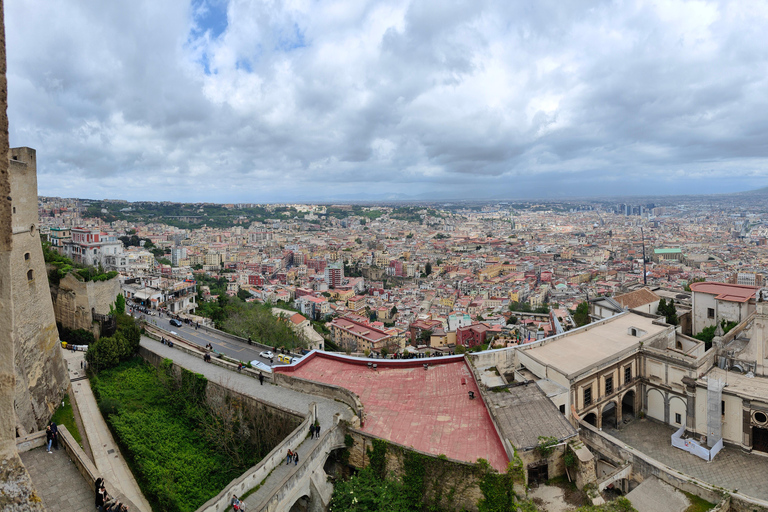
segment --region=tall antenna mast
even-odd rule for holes
[[[646,260],[646,255],[645,251],[644,236],[643,229],[641,226],[642,252],[643,250],[643,281],[645,286],[647,286],[647,281]]]

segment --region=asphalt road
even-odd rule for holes
[[[244,362],[248,362],[256,360],[271,366],[283,365],[277,359],[277,354],[274,354],[273,363],[268,359],[260,357],[259,354],[262,350],[248,345],[202,329],[194,329],[196,327],[184,324],[180,327],[170,325],[169,318],[165,315],[161,318],[157,316],[149,316],[138,314],[143,317],[150,323],[160,328],[169,332],[174,332],[180,337],[190,342],[203,347],[210,343],[213,347],[215,351],[220,352],[227,356]]]

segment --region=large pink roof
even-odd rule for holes
[[[506,471],[508,460],[505,451],[470,371],[463,359],[455,358],[453,362],[432,365],[425,371],[420,360],[393,361],[372,360],[378,364],[377,371],[367,368],[365,360],[358,359],[354,362],[346,362],[345,358],[319,353],[315,353],[296,367],[276,367],[275,371],[292,371],[293,376],[343,387],[357,394],[365,407],[365,422],[361,430],[378,437],[436,455],[443,454],[450,458],[470,462],[483,458],[500,471]],[[467,391],[473,391],[478,398],[470,400]]]
[[[700,292],[712,295],[716,295],[716,299],[735,302],[746,302],[751,299],[755,298],[758,287],[753,286],[712,282],[699,282],[690,284],[690,287],[693,292]]]

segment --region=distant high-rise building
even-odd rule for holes
[[[340,260],[339,262],[330,263],[329,262],[325,268],[325,280],[329,287],[341,286],[343,282],[344,276],[343,264]]]

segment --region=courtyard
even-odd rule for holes
[[[671,444],[671,435],[675,432],[675,428],[646,419],[639,419],[624,425],[622,429],[604,428],[605,433],[616,438],[673,469],[732,492],[736,490],[741,493],[759,499],[768,500],[768,486],[765,485],[768,468],[768,457],[754,453],[747,453],[731,445],[726,444],[713,460],[708,462],[680,449],[674,448]]]

